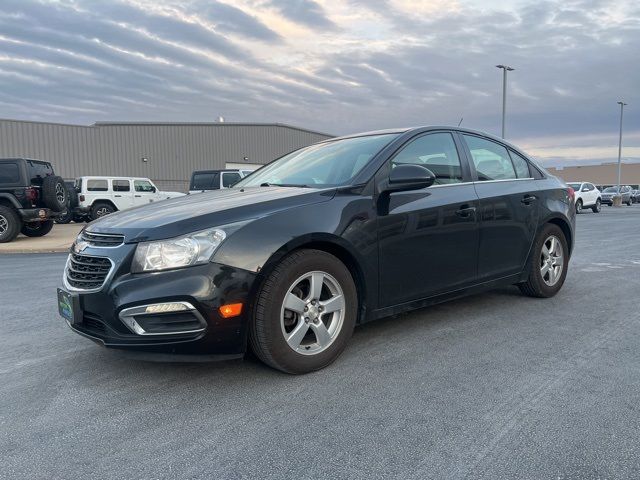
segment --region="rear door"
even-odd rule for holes
[[[476,213],[478,201],[465,157],[461,155],[452,132],[440,131],[421,135],[409,141],[376,175],[376,183],[387,180],[390,170],[400,164],[418,164],[430,169],[436,176],[436,184],[426,189],[391,193],[388,197],[388,205],[379,208],[378,225],[380,308],[423,298],[472,284],[476,281],[479,231]]]
[[[518,273],[523,269],[537,230],[539,211],[539,191],[531,172],[529,162],[523,157],[499,142],[477,135],[464,133],[460,135],[466,145],[480,205],[479,210],[480,233],[478,267],[478,276],[480,281],[486,281]]]
[[[131,180],[127,179],[112,179],[111,183],[113,194],[113,202],[116,206],[118,210],[124,210],[134,206],[133,193],[131,186]]]

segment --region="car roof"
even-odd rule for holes
[[[198,173],[208,173],[227,172],[237,172],[241,170],[239,169],[213,169],[209,170],[194,170],[191,175]]]
[[[17,161],[15,160],[28,161],[35,162],[45,164],[51,164],[51,162],[45,160],[41,160],[29,158],[20,157],[17,157],[13,158],[0,158],[0,162]]]
[[[107,176],[81,176],[80,179],[90,179],[107,180],[111,179],[112,180],[151,180],[147,177],[129,177]]]

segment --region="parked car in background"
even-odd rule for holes
[[[87,215],[93,220],[117,211],[125,210],[130,208],[186,195],[180,192],[160,191],[149,178],[127,177],[85,176],[78,179],[79,192],[78,201],[78,206],[75,212],[80,215]]]
[[[10,242],[16,238],[19,233],[32,237],[39,237],[48,234],[54,226],[54,219],[68,208],[69,198],[63,179],[55,174],[51,163],[37,160],[18,158],[0,159],[0,243]]]
[[[630,206],[632,205],[631,190],[631,186],[621,186],[619,192],[617,186],[612,186],[604,189],[601,194],[601,198],[602,204],[612,206],[614,196],[619,195],[622,197],[622,203]]]
[[[192,173],[189,189],[189,193],[191,194],[231,187],[251,172],[247,170],[229,169],[221,170],[199,170]]]
[[[595,213],[599,213],[601,210],[601,193],[594,184],[587,182],[569,182],[567,183],[575,192],[575,203],[576,213],[581,213],[584,208],[590,208]]]
[[[58,290],[59,313],[74,331],[105,346],[182,359],[194,356],[242,357],[248,346],[265,364],[295,375],[326,367],[344,351],[356,325],[491,288],[517,284],[525,296],[553,297],[564,283],[575,238],[574,190],[545,171],[514,146],[492,136],[462,128],[422,127],[366,133],[328,140],[285,155],[240,181],[235,188],[184,197],[102,218],[85,228],[72,248],[63,275],[64,288]],[[541,313],[554,306],[540,305]]]
[[[640,190],[636,189],[633,189],[631,193],[632,195],[632,202],[635,203],[640,203]]]

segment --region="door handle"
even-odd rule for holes
[[[123,197],[121,196],[123,195],[114,195],[114,197],[119,198]]]
[[[476,212],[476,208],[468,205],[463,205],[459,208],[461,209],[456,210],[456,215],[462,218],[467,218],[469,217]]]
[[[521,203],[525,205],[529,205],[533,203],[537,200],[537,197],[534,195],[526,195],[522,198]]]
[[[139,198],[142,196],[140,195],[134,195],[135,197]]]

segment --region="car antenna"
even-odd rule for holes
[[[463,120],[463,118],[462,116],[457,126],[459,127],[461,124]]]

